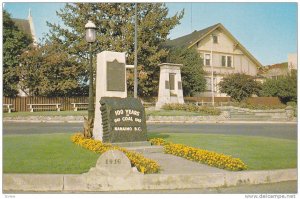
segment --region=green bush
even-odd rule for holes
[[[278,79],[267,79],[267,81],[263,83],[261,92],[260,93],[261,96],[266,96],[279,97],[282,102],[285,103],[292,101],[295,102],[297,101],[297,72],[292,70],[291,74],[287,75],[286,77],[282,77]]]
[[[203,113],[209,115],[220,115],[221,113],[221,111],[219,109],[211,107],[203,106],[199,106],[192,104],[177,104],[173,103],[175,104],[165,104],[162,108],[162,109],[167,110],[179,110],[191,112],[196,112]]]
[[[220,91],[220,92],[225,93],[229,96],[236,101],[240,102],[245,99],[250,97],[255,94],[257,95],[259,92],[261,88],[261,84],[260,83],[255,81],[254,77],[244,74],[237,73],[235,74],[231,74],[223,78],[221,82],[219,83]]]

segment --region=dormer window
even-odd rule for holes
[[[212,36],[213,40],[213,43],[218,43],[218,36],[214,35]]]

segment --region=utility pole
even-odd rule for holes
[[[211,35],[212,39],[211,48],[211,62],[210,60],[211,68],[211,88],[212,106],[214,106],[214,73],[213,68],[214,70],[213,65],[213,43],[214,43],[213,39],[213,35]]]
[[[137,73],[137,3],[135,3],[135,30],[134,47],[134,52],[135,50],[134,57],[134,98],[137,98],[137,88],[138,84]]]

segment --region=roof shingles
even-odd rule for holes
[[[166,46],[169,47],[188,47],[198,40],[200,38],[209,32],[217,26],[220,24],[216,24],[214,25],[201,30],[192,32],[192,33],[175,39],[173,40],[169,40],[166,42]]]

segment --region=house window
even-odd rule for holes
[[[214,35],[213,36],[213,43],[218,43],[218,36]]]
[[[211,62],[210,59],[211,61],[210,56],[211,58],[210,54],[205,54],[205,61],[204,59],[205,63],[204,61],[205,65],[206,66],[210,66],[211,65],[210,62]]]
[[[224,68],[226,65],[226,56],[222,56],[222,61],[221,59],[222,65]]]
[[[206,91],[211,91],[211,78],[210,77],[207,77],[205,78],[206,82]]]
[[[231,56],[227,56],[227,67],[232,67],[232,57]]]
[[[227,56],[223,55],[225,56],[221,56],[221,63],[223,67],[232,67],[232,56]]]

